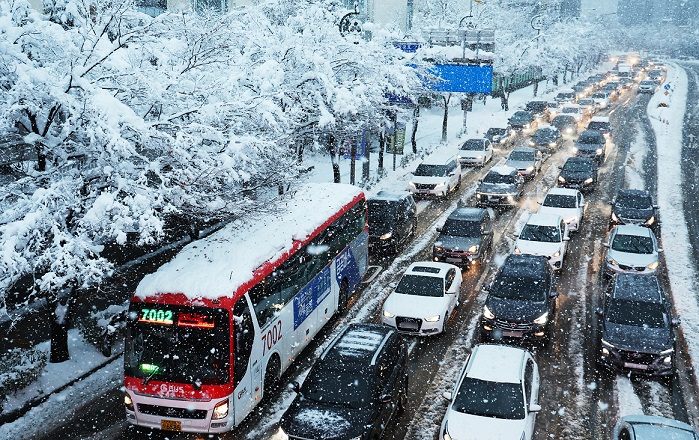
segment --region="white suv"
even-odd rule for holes
[[[546,256],[553,270],[558,270],[562,268],[562,264],[566,251],[569,238],[569,233],[568,226],[560,215],[533,213],[529,218],[519,234],[514,247],[514,254],[526,254]]]
[[[408,190],[415,195],[432,195],[445,197],[451,192],[456,190],[460,187],[461,179],[461,165],[456,155],[451,154],[445,157],[443,156],[436,156],[425,159],[415,170],[412,177],[408,183]]]
[[[637,225],[619,225],[612,229],[604,246],[608,248],[605,260],[605,267],[604,272],[605,276],[611,276],[616,273],[656,274],[660,263],[659,254],[662,250],[659,246],[653,231],[649,228]]]
[[[587,207],[584,197],[578,189],[555,187],[549,190],[540,205],[538,213],[543,214],[560,215],[568,226],[570,232],[578,231],[581,226],[582,219]]]

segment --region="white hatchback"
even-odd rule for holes
[[[438,262],[417,262],[410,265],[399,282],[383,304],[382,319],[384,324],[395,327],[398,331],[423,336],[441,333],[445,330],[447,321],[452,314],[458,303],[462,282],[461,270],[456,266],[451,264]]]
[[[569,239],[569,233],[568,226],[560,215],[532,213],[519,234],[514,247],[514,253],[519,254],[526,254],[546,256],[553,270],[558,270],[562,268],[562,263],[564,259]]]
[[[604,275],[609,276],[618,273],[656,274],[660,263],[659,257],[660,249],[654,233],[650,228],[637,225],[620,225],[613,228],[608,235],[608,239],[604,246],[608,248],[606,257]]]
[[[540,205],[541,205],[537,213],[544,214],[560,215],[568,226],[570,232],[578,231],[581,226],[581,222],[587,207],[584,197],[580,191],[576,189],[558,187],[554,187],[549,190]]]
[[[532,356],[526,349],[507,345],[481,344],[475,346],[461,372],[458,380],[452,392],[445,392],[443,397],[451,401],[442,422],[439,439],[450,440],[532,440],[534,431],[536,416],[541,409],[538,400],[540,377],[538,367]]]

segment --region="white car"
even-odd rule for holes
[[[430,156],[420,163],[413,173],[412,177],[408,183],[408,191],[415,195],[432,195],[440,197],[445,197],[450,193],[458,189],[461,183],[461,166],[457,156],[452,154],[445,156]]]
[[[659,258],[660,249],[655,235],[651,229],[637,225],[621,225],[613,227],[608,236],[608,241],[603,245],[608,248],[605,260],[604,275],[609,276],[618,273],[656,274],[660,263]]]
[[[451,264],[438,262],[417,262],[411,264],[384,303],[382,313],[382,319],[384,324],[391,326],[402,332],[423,336],[441,333],[445,331],[446,323],[458,304],[462,281],[461,270],[456,266]]]
[[[536,416],[541,409],[538,400],[540,381],[538,366],[530,353],[525,348],[503,345],[481,344],[474,347],[461,372],[458,380],[452,392],[445,392],[442,396],[450,401],[441,425],[439,440],[532,440],[534,431]]]
[[[537,213],[544,214],[559,215],[568,226],[570,232],[578,231],[581,226],[581,222],[587,207],[584,197],[580,191],[576,189],[558,187],[554,187],[549,190],[544,198],[540,203],[540,207]]]
[[[610,102],[609,95],[608,93],[599,91],[601,92],[599,92],[593,93],[591,97],[597,104],[599,109],[604,109],[608,108]]]
[[[521,254],[542,255],[547,257],[549,263],[554,270],[558,270],[562,268],[562,264],[566,251],[569,238],[569,233],[568,226],[560,215],[533,213],[529,218],[521,230],[515,243],[514,250],[514,254]]]
[[[582,122],[584,116],[583,112],[583,108],[578,104],[564,104],[561,108],[561,114],[568,114],[574,116],[577,122],[580,123]]]
[[[458,158],[462,165],[479,166],[483,166],[493,158],[493,149],[491,141],[485,138],[473,138],[471,139],[467,139],[461,146],[458,153]]]

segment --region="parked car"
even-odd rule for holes
[[[584,130],[579,136],[575,142],[573,152],[578,157],[592,158],[599,164],[603,163],[606,155],[606,146],[607,140],[601,132],[597,130]]]
[[[610,94],[606,92],[602,91],[592,93],[591,97],[597,104],[600,110],[601,109],[607,109],[610,103]]]
[[[393,327],[402,332],[423,336],[432,335],[444,332],[448,321],[458,304],[462,281],[461,270],[455,265],[438,262],[415,262],[409,266],[398,284],[383,303],[382,318],[384,324]]]
[[[503,145],[508,143],[512,138],[512,133],[510,129],[504,128],[489,128],[485,134],[485,138],[491,141],[491,143],[498,145]]]
[[[567,159],[561,170],[557,180],[559,187],[578,189],[582,191],[589,191],[596,188],[598,176],[598,169],[594,160],[589,158],[576,157],[572,157]]]
[[[599,131],[606,136],[611,134],[611,126],[610,122],[609,117],[601,116],[594,116],[590,121],[587,126],[587,130],[595,130]]]
[[[573,115],[565,114],[559,114],[551,120],[551,125],[560,131],[562,135],[572,135],[577,133],[578,127],[578,120]]]
[[[641,440],[674,439],[699,440],[699,432],[690,425],[676,420],[658,416],[644,415],[627,415],[620,418],[616,424],[612,436],[611,440]]]
[[[537,213],[546,214],[557,215],[561,216],[567,225],[570,232],[578,231],[587,208],[587,204],[583,195],[579,190],[567,188],[554,187],[549,189],[541,203]]]
[[[537,129],[530,139],[529,142],[529,146],[545,152],[552,153],[556,151],[561,146],[563,139],[561,132],[555,126],[544,126]]]
[[[462,207],[452,211],[442,227],[437,228],[439,234],[433,246],[433,260],[459,265],[467,269],[483,262],[487,255],[493,251],[493,237],[492,216],[489,210],[480,208]]]
[[[584,116],[582,108],[579,104],[571,104],[569,103],[562,106],[560,115],[572,115],[576,120],[578,124],[582,123]]]
[[[639,85],[638,89],[638,93],[647,93],[654,94],[657,89],[657,85],[655,80],[651,79],[645,79],[640,82]]]
[[[604,245],[607,249],[605,260],[604,275],[609,277],[617,273],[657,274],[660,262],[659,255],[662,251],[652,230],[638,225],[620,225],[613,228],[609,233],[608,238]]]
[[[546,257],[538,255],[509,254],[493,280],[485,289],[487,296],[481,319],[481,340],[520,340],[524,338],[543,341],[550,337],[553,331],[558,293],[556,292],[553,273]]]
[[[560,90],[558,94],[556,95],[555,99],[559,104],[566,103],[572,103],[576,102],[577,98],[576,91],[571,88],[567,88],[569,89],[564,89]]]
[[[512,130],[518,131],[520,132],[535,129],[538,125],[537,119],[533,113],[528,111],[521,110],[516,112],[509,118],[508,123]]]
[[[542,163],[542,157],[541,152],[534,148],[526,147],[515,147],[507,157],[504,164],[506,166],[516,168],[520,175],[526,178],[534,178],[540,171]]]
[[[479,180],[476,192],[476,205],[479,207],[511,207],[518,203],[522,196],[524,185],[524,180],[515,168],[504,166],[496,166],[491,168],[483,179]]]
[[[472,138],[466,140],[461,146],[458,153],[459,160],[462,166],[483,166],[493,158],[493,149],[491,141],[485,138]]]
[[[378,252],[385,251],[397,252],[399,246],[407,242],[415,233],[417,229],[417,208],[413,196],[408,192],[393,192],[381,191],[367,200],[369,235],[369,250]]]
[[[549,118],[549,110],[547,101],[543,100],[533,100],[528,102],[525,106],[525,110],[533,113],[537,117],[548,122]]]
[[[408,381],[407,348],[401,336],[394,329],[374,324],[349,324],[331,343],[312,366],[301,387],[296,381],[291,384],[297,395],[280,420],[280,428],[290,439],[359,439],[380,438],[392,419],[405,407]]]
[[[620,189],[614,199],[611,203],[612,209],[610,220],[610,228],[622,224],[633,224],[650,227],[657,233],[657,227],[659,223],[658,207],[654,202],[651,194],[648,190],[625,189]]]
[[[570,239],[568,227],[561,216],[556,214],[532,213],[522,228],[518,235],[514,245],[514,254],[522,254],[541,255],[547,257],[549,263],[554,270],[561,270],[567,248],[567,244]]]
[[[408,188],[411,193],[415,195],[432,195],[446,197],[449,193],[459,189],[461,182],[461,166],[458,158],[454,155],[447,155],[446,157],[440,156],[435,156],[425,159],[415,170],[412,177],[408,183]]]
[[[670,303],[662,289],[657,277],[637,274],[621,273],[615,276],[607,289],[603,306],[596,311],[599,317],[599,331],[598,362],[603,366],[612,370],[629,371],[638,374],[659,375],[672,376],[675,371],[675,348],[674,327],[680,324],[679,318],[672,316]]]
[[[450,402],[441,425],[439,439],[500,439],[529,440],[533,438],[536,416],[541,409],[539,402],[540,377],[538,367],[533,357],[526,349],[509,346],[489,344],[479,344],[474,347],[461,372],[452,392],[445,392],[443,396]]]

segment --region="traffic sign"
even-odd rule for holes
[[[664,85],[664,89],[666,90],[670,90],[671,88],[671,87],[670,83],[668,83]]]

